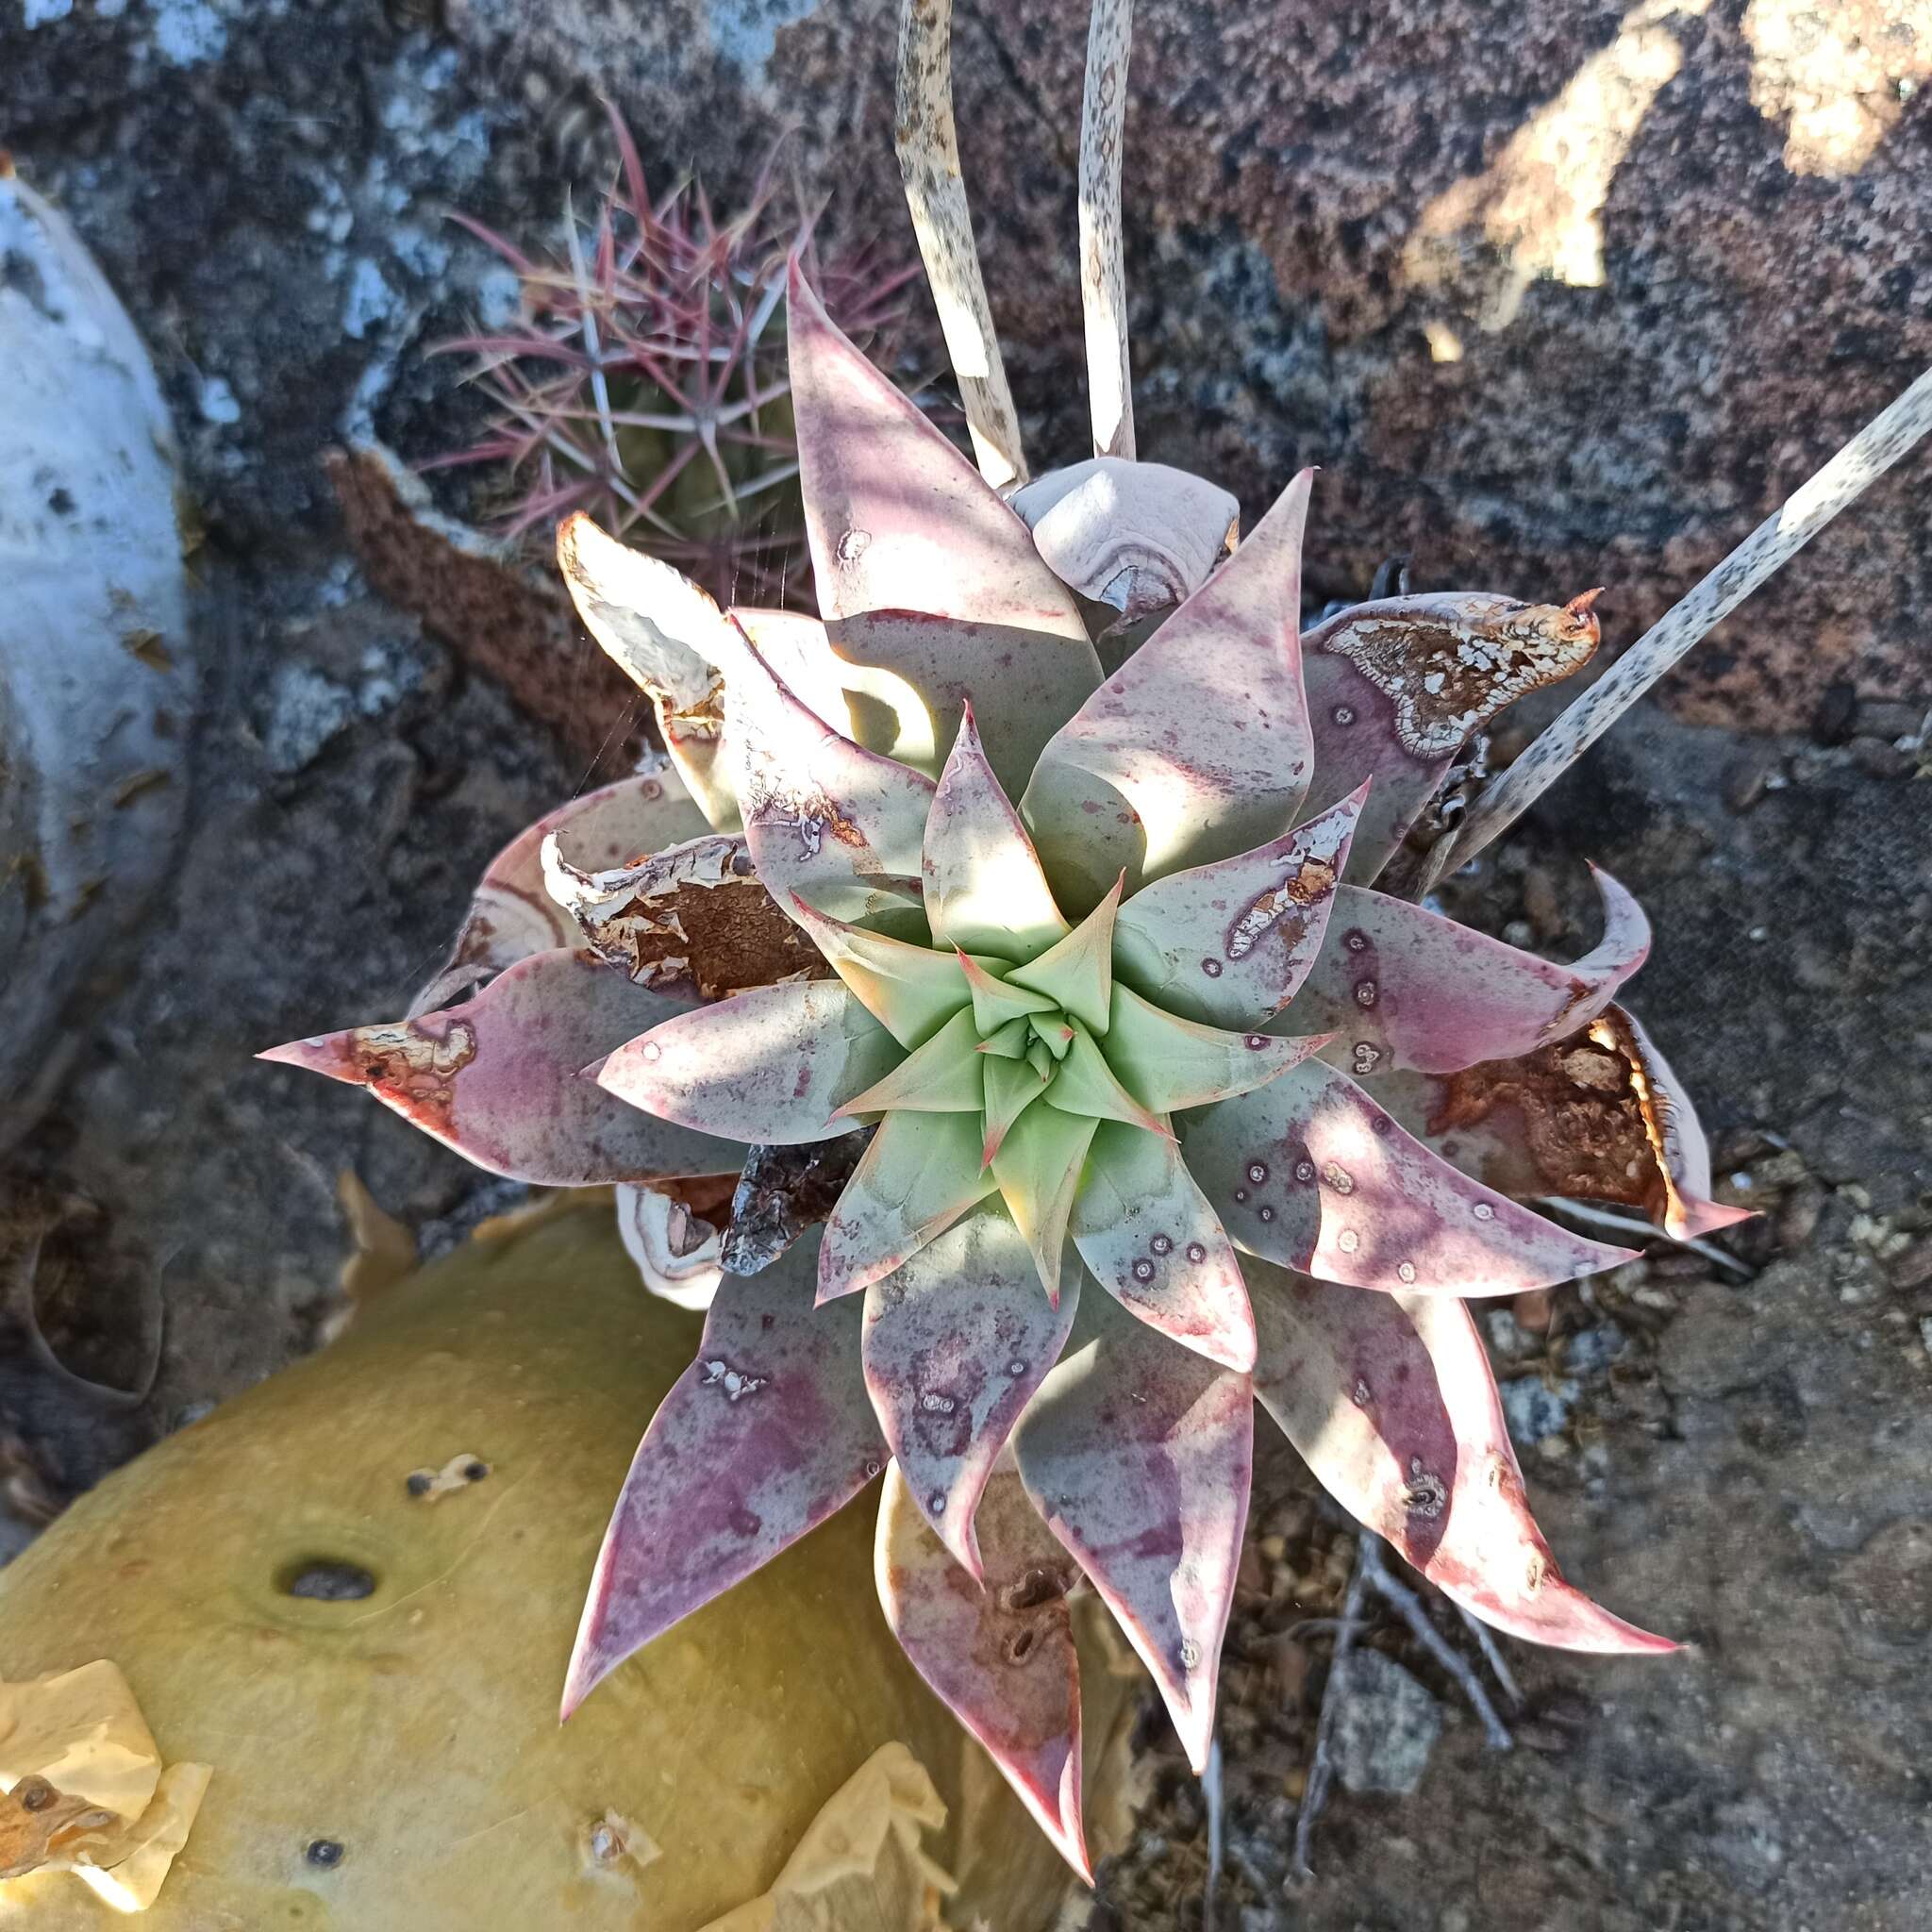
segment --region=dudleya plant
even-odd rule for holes
[[[1374,886],[1472,733],[1515,697],[1577,669],[1597,642],[1590,597],[1542,606],[1476,592],[1374,600],[1298,634],[1308,472],[1235,544],[1233,499],[1183,473],[1106,453],[1002,496],[832,325],[794,268],[787,341],[819,619],[718,608],[691,583],[574,517],[559,534],[564,570],[588,626],[659,701],[672,763],[565,807],[499,856],[447,967],[407,1021],[298,1042],[271,1056],[359,1083],[484,1167],[551,1186],[730,1175],[758,1148],[871,1137],[823,1224],[723,1273],[696,1358],[649,1423],[600,1553],[564,1694],[566,1713],[617,1665],[883,1478],[875,1541],[880,1601],[905,1650],[1082,1872],[1079,1688],[1066,1594],[1091,1583],[1147,1664],[1194,1765],[1204,1765],[1249,1491],[1255,1403],[1284,1429],[1327,1491],[1469,1612],[1521,1639],[1585,1652],[1669,1651],[1565,1582],[1533,1520],[1468,1299],[1544,1288],[1625,1258],[1529,1210],[1512,1193],[1582,1193],[1644,1205],[1678,1235],[1723,1224],[1694,1113],[1616,995],[1650,942],[1635,902],[1601,874],[1602,942],[1563,967],[1466,929]],[[676,689],[711,691],[713,703],[665,710]]]

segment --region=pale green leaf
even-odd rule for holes
[[[923,1112],[977,1111],[982,1104],[984,1058],[977,1052],[978,1035],[971,1008],[963,1008],[923,1045],[903,1059],[892,1072],[844,1104],[839,1110],[841,1116],[853,1117],[901,1109]]]

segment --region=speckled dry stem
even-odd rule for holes
[[[1018,423],[1003,365],[973,236],[952,108],[950,28],[952,0],[907,0],[901,18],[896,92],[895,144],[915,232],[959,388],[978,466],[996,490],[1028,480]]]
[[[1121,212],[1122,152],[1133,12],[1132,0],[1094,0],[1091,18],[1082,117],[1079,179],[1080,269],[1094,454],[1132,459],[1137,456],[1133,423]]]
[[[1606,675],[1559,716],[1474,806],[1458,836],[1439,843],[1424,879],[1424,891],[1453,867],[1467,862],[1503,833],[1630,708],[1730,612],[1932,430],[1932,370],[1927,371],[1846,444],[1638,641]]]

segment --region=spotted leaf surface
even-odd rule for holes
[[[739,1150],[707,1132],[636,1111],[583,1075],[583,1069],[654,1024],[689,1008],[689,998],[641,988],[588,953],[557,950],[535,954],[509,967],[469,1002],[396,1023],[359,1027],[275,1047],[259,1057],[366,1087],[379,1101],[480,1168],[537,1186],[573,1187],[718,1173],[734,1165]]]
[[[1332,1496],[1470,1613],[1523,1640],[1581,1652],[1656,1653],[1676,1647],[1605,1611],[1565,1581],[1531,1515],[1489,1362],[1465,1305],[1452,1298],[1370,1295],[1249,1263],[1259,1346],[1255,1392]]]
[[[790,375],[808,535],[820,607],[833,649],[845,663],[859,741],[936,774],[968,701],[974,703],[991,765],[1010,791],[1023,785],[1045,741],[1099,682],[1099,665],[1072,594],[1040,558],[1026,527],[973,466],[835,326],[795,272],[789,305]]]
[[[663,1399],[640,1444],[600,1549],[562,1699],[566,1718],[598,1682],[633,1652],[746,1576],[837,1510],[881,1470],[886,1457],[859,1369],[858,1305],[814,1307],[810,1292],[818,1243],[808,1238],[756,1276],[724,1275],[709,1310],[698,1357]]]
[[[1489,1059],[1517,1057],[1583,1028],[1599,1014],[1648,955],[1651,928],[1636,902],[1614,879],[1595,872],[1603,903],[1604,931],[1600,945],[1567,968],[1538,958],[1398,899],[1357,887],[1339,887],[1333,902],[1327,943],[1298,995],[1291,1015],[1297,1032],[1329,1030],[1338,1036],[1328,1056],[1358,1077],[1387,1071],[1456,1072]]]
[[[1098,1590],[1155,1678],[1196,1773],[1206,1765],[1212,1730],[1218,1660],[1231,1602],[1251,1480],[1253,1393],[1250,1379],[1174,1343],[1124,1311],[1111,1296],[1088,1293],[1063,1360],[1047,1378],[1016,1431],[1015,1449],[1027,1493],[1056,1536]]]
[[[596,1079],[605,1091],[644,1113],[737,1141],[783,1145],[828,1139],[850,1130],[851,1121],[838,1117],[845,1104],[885,1076],[905,1058],[902,1047],[849,991],[838,981],[808,981],[760,988],[675,1016],[620,1046],[601,1065]]]
[[[1307,808],[1320,810],[1373,780],[1345,874],[1351,882],[1371,883],[1396,850],[1467,740],[1515,699],[1571,675],[1592,657],[1600,636],[1592,591],[1563,606],[1533,605],[1488,593],[1451,592],[1377,600],[1351,607],[1310,630],[1302,641],[1303,668],[1315,752]]]
[[[1214,1209],[1189,1174],[1175,1145],[1168,1140],[1107,1123],[1096,1133],[1083,1184],[1074,1204],[1069,1231],[1090,1274],[1132,1314],[1181,1345],[1241,1372],[1254,1366],[1255,1333],[1240,1262]]]
[[[1091,1883],[1081,1816],[1079,1674],[1066,1595],[1079,1576],[1075,1565],[1038,1517],[1010,1464],[994,1474],[980,1507],[983,1585],[954,1561],[915,1506],[909,1481],[896,1466],[888,1473],[878,1518],[875,1564],[881,1604],[898,1642],[926,1683],[984,1747],[1062,1856]]]
[[[1241,1030],[1259,1026],[1294,997],[1322,949],[1335,892],[1364,792],[1358,792],[1275,840],[1228,859],[1170,874],[1146,886],[1123,907],[1115,929],[1115,967],[1122,978],[1164,1009],[1210,1024]]]
[[[1042,1295],[1029,1247],[1002,1206],[995,1203],[973,1210],[866,1291],[862,1350],[865,1379],[884,1436],[921,1511],[955,1558],[975,1576],[982,1573],[974,1512],[1003,1447],[1025,1405],[1061,1352],[1077,1307],[1077,1285],[1070,1285],[1057,1310]]]
[[[1307,786],[1311,752],[1298,647],[1301,540],[1313,472],[1299,475],[1239,549],[1072,718],[1045,746],[1021,805],[1064,908],[1077,915],[1095,906],[1124,869],[1130,893],[1143,881],[1243,852],[1287,831]]]
[[[571,947],[578,942],[576,924],[545,890],[541,855],[544,841],[554,832],[575,864],[596,871],[703,836],[710,827],[672,767],[661,765],[578,797],[536,822],[498,853],[486,869],[444,966],[418,993],[409,1009],[409,1018],[439,1009],[510,965],[536,953]]]
[[[1307,1061],[1265,1086],[1204,1111],[1190,1127],[1183,1151],[1190,1169],[1239,1246],[1289,1268],[1359,1288],[1476,1296],[1515,1293],[1593,1273],[1632,1257],[1628,1251],[1584,1241],[1466,1176],[1422,1144],[1348,1077],[1320,1061]]]

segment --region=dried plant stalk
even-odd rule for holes
[[[1080,268],[1094,455],[1134,459],[1136,453],[1132,408],[1121,213],[1122,153],[1133,13],[1132,0],[1094,0],[1091,19],[1083,106],[1079,178]]]
[[[901,21],[896,94],[896,148],[915,232],[959,388],[978,467],[990,485],[1003,490],[1028,480],[1018,421],[1005,374],[973,236],[952,108],[950,45],[951,0],[906,0]]]
[[[1668,612],[1594,685],[1563,712],[1475,803],[1457,836],[1441,841],[1431,857],[1421,888],[1425,891],[1449,871],[1470,860],[1506,830],[1632,706],[1719,623],[1932,430],[1932,371],[1927,371],[1849,441]]]

